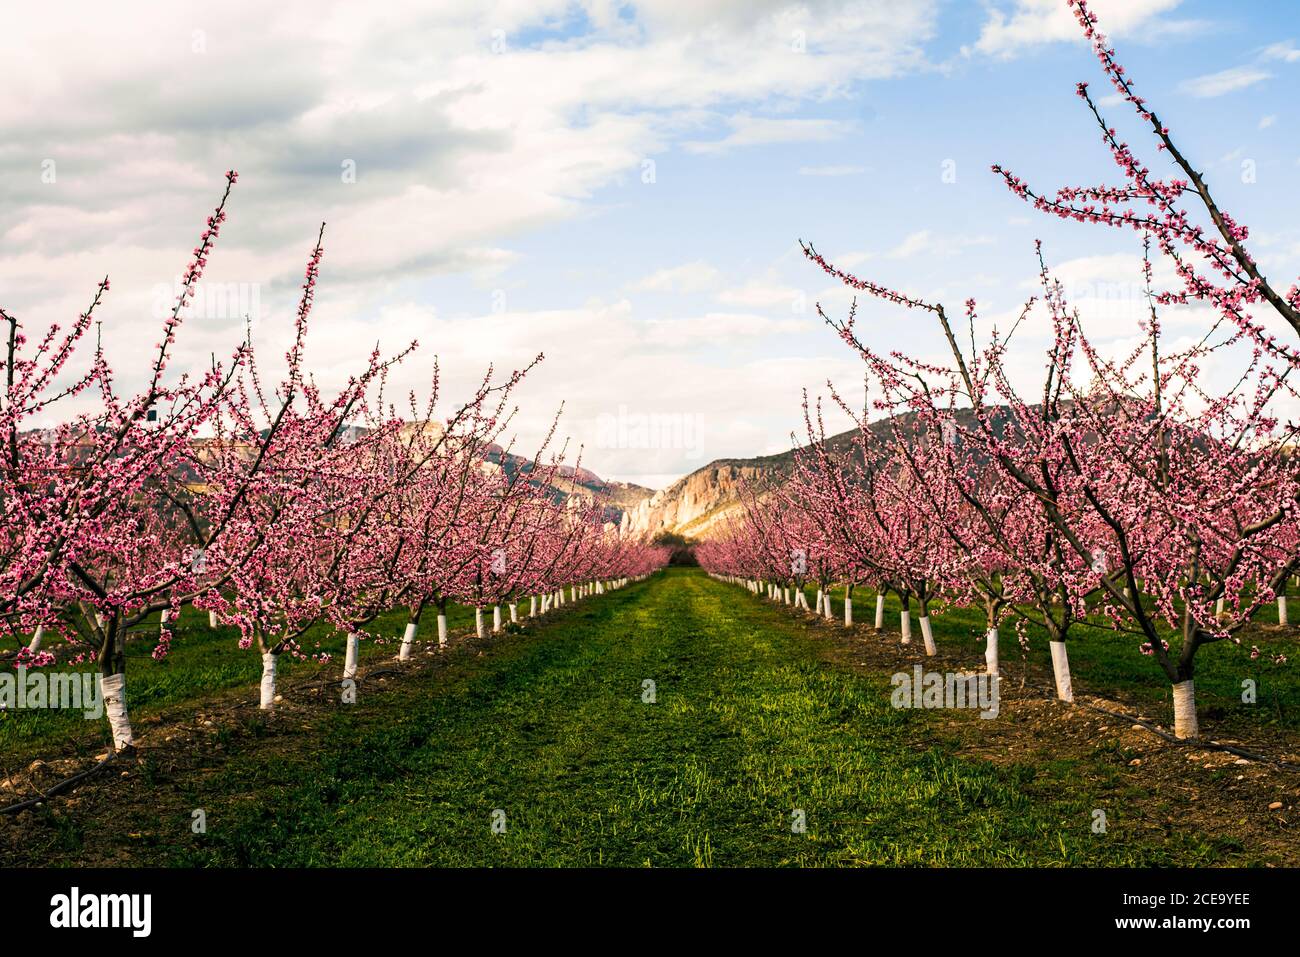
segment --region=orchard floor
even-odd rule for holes
[[[984,721],[973,711],[898,710],[891,706],[889,675],[923,661],[917,644],[808,619],[692,570],[673,569],[482,643],[468,637],[401,667],[372,654],[354,705],[340,704],[336,685],[298,686],[271,717],[248,706],[248,688],[225,691],[182,720],[163,717],[143,728],[136,759],[30,811],[0,818],[0,864],[176,866],[833,866],[837,865],[1032,866],[1299,865],[1295,830],[1300,774],[1219,752],[1173,745],[1122,720],[1049,700],[1033,667],[1005,677],[1000,716]],[[973,668],[978,647],[971,643],[926,664],[929,669]],[[1284,728],[1268,743],[1295,751],[1296,737]]]

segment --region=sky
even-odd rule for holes
[[[842,314],[850,298],[798,252],[801,238],[857,274],[949,305],[978,300],[982,331],[1004,323],[1034,290],[1036,238],[1103,345],[1131,343],[1142,309],[1137,236],[1043,217],[1012,196],[988,168],[1000,162],[1038,187],[1115,181],[1115,170],[1073,85],[1089,80],[1112,121],[1154,162],[1147,138],[1114,101],[1063,0],[776,2],[768,0],[305,3],[216,4],[61,3],[57,17],[36,8],[9,9],[0,41],[7,85],[0,116],[0,304],[33,332],[76,318],[105,273],[113,285],[100,314],[105,351],[122,385],[142,382],[164,310],[230,167],[241,172],[200,296],[180,335],[175,370],[200,367],[239,344],[249,314],[260,356],[279,357],[288,341],[303,268],[321,222],[328,224],[307,363],[327,388],[357,371],[376,342],[389,353],[420,343],[395,376],[397,387],[425,389],[437,355],[448,411],[490,365],[508,371],[546,354],[517,393],[519,447],[531,449],[563,406],[560,431],[597,474],[658,488],[716,458],[781,452],[802,427],[801,391],[861,393],[862,365],[815,313]],[[1250,246],[1270,280],[1285,290],[1300,272],[1300,226],[1293,213],[1300,154],[1295,91],[1300,80],[1300,21],[1290,3],[1225,4],[1190,0],[1095,0],[1093,7],[1138,86],[1236,219],[1252,227]],[[914,313],[865,302],[858,317],[877,343],[924,356],[941,354],[933,329]],[[1042,349],[1030,329],[1014,359],[1016,375],[1042,374]],[[1190,310],[1165,322],[1173,336],[1192,335],[1205,318]]]

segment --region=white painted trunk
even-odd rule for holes
[[[209,610],[208,617],[209,627],[215,630],[218,626],[218,619],[215,610]]]
[[[499,605],[493,605],[493,632],[498,633],[501,631],[502,623],[501,609]]]
[[[512,624],[518,624],[518,604],[513,602],[509,604],[510,620]]]
[[[1065,641],[1053,641],[1049,643],[1058,698],[1063,701],[1072,702],[1073,696],[1071,678]]]
[[[1225,598],[1221,596],[1216,600],[1215,611],[1216,617],[1223,615],[1225,604]]]
[[[355,633],[349,633],[347,640],[344,669],[343,675],[344,679],[352,679],[356,676],[359,653],[359,636]]]
[[[31,640],[28,646],[28,651],[33,654],[37,652],[41,646],[44,630],[43,626],[38,626],[35,631]]]
[[[911,624],[910,613],[907,609],[900,612],[901,643],[906,644],[911,642]]]
[[[537,612],[537,599],[535,595],[529,597],[529,611],[528,615],[530,618],[536,616]]]
[[[999,675],[998,629],[994,627],[987,630],[985,658],[987,674]]]
[[[823,603],[824,595],[823,590],[819,588],[816,595],[815,606],[815,614],[821,616],[823,609]]]
[[[410,659],[413,643],[418,630],[418,624],[414,622],[408,622],[405,629],[401,646],[399,653],[399,660],[406,661]]]
[[[438,643],[440,648],[445,648],[447,644],[447,619],[445,614],[438,614],[437,619]]]
[[[1287,600],[1287,596],[1283,595],[1279,595],[1277,599],[1278,617],[1279,624],[1284,626],[1289,624],[1288,619]]]
[[[832,602],[830,592],[828,591],[824,594],[823,605],[823,611],[825,619],[829,620],[833,620],[834,616],[832,606]]]
[[[134,745],[133,734],[128,715],[125,687],[125,673],[107,676],[100,675],[100,691],[112,733],[115,751],[120,751]]]
[[[278,655],[271,653],[264,653],[262,657],[262,672],[260,684],[259,709],[264,710],[273,710],[274,702],[276,691],[276,678]]]
[[[844,607],[844,623],[845,627],[851,627],[853,624],[853,606],[851,597],[846,595]]]
[[[885,599],[883,594],[878,594],[876,601],[874,627],[876,631],[882,631],[884,626]]]
[[[925,651],[928,657],[937,654],[937,649],[935,644],[931,627],[931,622],[928,615],[923,615],[918,618],[921,629]]]
[[[1180,739],[1195,738],[1199,736],[1199,725],[1196,711],[1193,680],[1188,680],[1172,685],[1175,723],[1175,736]]]
[[[484,637],[485,631],[483,612],[482,608],[476,606],[475,613],[476,636],[480,639]]]

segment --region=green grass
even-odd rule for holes
[[[1141,785],[1107,775],[1081,775],[1071,759],[1005,767],[953,757],[938,748],[927,713],[893,710],[885,677],[849,673],[822,660],[804,624],[694,570],[673,569],[640,584],[579,605],[537,628],[503,638],[482,658],[461,652],[423,686],[371,696],[329,718],[296,746],[270,754],[255,745],[238,749],[206,777],[175,781],[174,792],[128,826],[148,827],[151,837],[131,853],[136,862],[232,866],[495,865],[746,866],[872,864],[901,865],[1160,865],[1252,862],[1249,852],[1196,831],[1152,835],[1128,822],[1124,808],[1142,805]],[[189,834],[189,807],[206,809],[209,831],[199,838]],[[1110,807],[1107,835],[1090,832],[1091,808]],[[644,680],[656,682],[657,702],[642,701]],[[791,830],[795,812],[803,811],[806,832]],[[504,814],[504,832],[492,828],[497,810]]]

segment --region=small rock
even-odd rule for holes
[[[204,727],[212,727],[214,723],[210,720],[206,720],[202,723]]]
[[[1134,767],[1138,766],[1142,763],[1140,758],[1135,758],[1128,762],[1129,766]]]
[[[1240,758],[1236,760],[1235,759],[1234,764],[1240,766],[1245,766],[1251,764],[1249,760],[1244,758]]]
[[[122,771],[120,775],[122,777],[129,777],[130,773],[129,771]]]
[[[1140,731],[1145,730],[1142,725],[1138,724],[1134,724],[1131,726],[1131,730]]]
[[[46,767],[46,762],[38,759],[29,764],[28,771],[30,773],[37,771]]]
[[[1283,805],[1282,801],[1276,801],[1269,804],[1268,807],[1269,810],[1278,810],[1282,809]]]
[[[283,700],[283,696],[278,694],[272,699],[276,702],[282,702]]]

